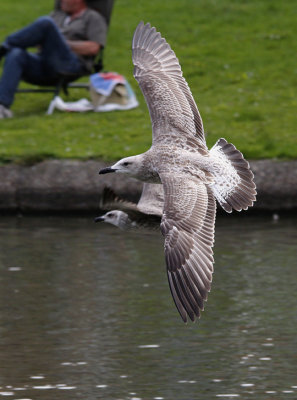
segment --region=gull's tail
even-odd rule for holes
[[[250,168],[249,164],[244,158],[241,152],[236,149],[234,145],[229,143],[224,139],[219,139],[215,145],[211,148],[210,155],[213,159],[213,169],[212,173],[214,177],[214,181],[211,188],[217,200],[225,211],[230,212],[234,209],[238,211],[245,210],[250,206],[252,206],[256,199],[256,187],[253,180],[254,176]]]

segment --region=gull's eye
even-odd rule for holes
[[[131,162],[125,162],[124,161],[123,166],[125,166],[125,167],[131,164]]]
[[[113,217],[114,215],[114,213],[109,213],[108,215],[109,217]]]

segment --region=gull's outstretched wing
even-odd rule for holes
[[[211,286],[213,267],[213,254],[212,249],[214,242],[214,230],[216,210],[216,202],[211,190],[196,178],[184,175],[174,176],[166,173],[160,175],[164,188],[165,201],[161,227],[162,233],[165,237],[165,255],[169,285],[176,306],[183,320],[187,322],[187,315],[193,321],[200,316],[200,310],[204,310],[204,304]]]
[[[99,205],[101,210],[108,210],[110,211],[115,209],[123,211],[131,210],[133,211],[137,211],[137,206],[136,204],[122,198],[115,193],[111,188],[106,186],[103,190],[102,196]]]
[[[142,212],[146,214],[151,214],[155,215],[162,216],[163,209],[164,203],[164,196],[163,185],[159,184],[144,183],[143,186],[142,194],[138,203],[137,208]]]
[[[129,201],[121,197],[114,192],[111,188],[106,186],[103,191],[100,203],[100,208],[104,210],[112,210],[117,209],[128,213],[130,211],[151,215],[163,216],[162,215],[164,203],[164,195],[163,186],[160,184],[156,184],[144,183],[141,196],[137,204]]]
[[[122,211],[127,214],[132,222],[136,223],[136,226],[148,228],[159,228],[164,204],[163,186],[160,184],[152,184],[144,183],[141,197],[138,204],[130,202],[117,195],[109,186],[104,188],[100,203],[100,208],[109,211]]]
[[[169,45],[156,29],[148,24],[144,25],[142,21],[136,29],[134,35],[132,45],[132,57],[134,65],[134,76],[138,82],[145,98],[150,113],[153,131],[153,144],[157,142],[172,142],[190,151],[199,149],[202,154],[206,151],[206,147],[202,120],[199,112],[188,85],[183,76],[179,62],[175,54]]]

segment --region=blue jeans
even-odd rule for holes
[[[3,44],[8,50],[6,57],[2,77],[0,81],[0,103],[8,107],[13,103],[14,95],[16,91],[20,80],[39,85],[52,85],[57,83],[61,74],[71,75],[75,76],[84,74],[84,67],[76,54],[72,52],[53,20],[49,17],[41,17],[28,26],[8,36]],[[27,52],[26,47],[40,46],[40,52],[35,54]]]

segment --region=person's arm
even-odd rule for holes
[[[78,55],[87,56],[94,56],[99,52],[100,48],[100,44],[96,42],[90,41],[74,41],[68,40],[67,43],[72,51]]]

